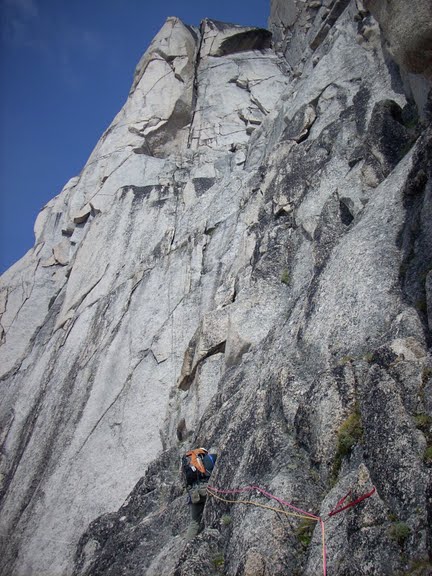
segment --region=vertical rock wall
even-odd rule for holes
[[[425,105],[419,118],[415,97],[386,52],[380,26],[360,1],[272,2],[270,22],[275,47],[267,31],[205,20],[198,31],[170,17],[139,62],[127,102],[102,137],[81,174],[44,208],[35,225],[36,246],[2,277],[1,515],[2,575],[53,574],[241,575],[322,574],[320,528],[258,507],[226,504],[209,497],[204,516],[206,529],[190,544],[182,538],[189,514],[178,477],[178,456],[193,444],[218,446],[220,454],[212,482],[221,489],[255,484],[324,518],[350,487],[358,495],[377,487],[372,498],[326,522],[328,571],[332,574],[394,574],[408,570],[427,575],[431,545],[431,359],[429,355],[431,310],[431,134]]]

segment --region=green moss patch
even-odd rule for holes
[[[286,269],[282,271],[281,278],[281,282],[286,285],[289,285],[290,283],[290,275],[288,271]]]
[[[423,459],[426,465],[432,465],[432,444],[426,448]]]
[[[363,430],[359,408],[356,407],[355,409],[340,426],[337,437],[337,448],[332,471],[332,477],[334,481],[337,479],[344,457],[348,456],[356,444],[357,445],[361,441],[363,434]]]
[[[301,520],[295,532],[298,539],[304,548],[308,547],[311,541],[316,522],[314,520],[310,520],[305,518]]]
[[[403,522],[396,522],[390,527],[389,532],[390,538],[401,546],[404,545],[411,532],[411,530],[407,524]]]

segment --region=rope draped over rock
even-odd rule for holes
[[[280,498],[257,486],[253,485],[235,489],[219,489],[213,486],[207,486],[207,491],[208,495],[220,501],[232,504],[246,504],[266,509],[289,516],[311,520],[320,523],[321,531],[322,558],[323,564],[323,576],[327,576],[327,557],[325,537],[325,522],[335,515],[357,505],[374,494],[377,490],[374,486],[370,492],[361,495],[354,500],[343,505],[347,499],[352,495],[352,489],[338,501],[335,507],[328,513],[326,518],[313,514],[295,506],[287,501]],[[296,512],[291,512],[249,500],[231,499],[226,498],[220,495],[233,495],[248,492],[254,492],[258,492],[282,505],[294,510]]]
[[[375,493],[376,489],[374,486],[371,491],[362,495],[354,500],[355,501],[350,502],[344,506],[342,506],[346,499],[353,493],[351,488],[348,493],[338,502],[333,510],[329,512],[328,517],[331,517],[347,509],[355,506]]]

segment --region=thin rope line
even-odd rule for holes
[[[325,535],[325,526],[323,520],[320,518],[319,520],[320,522],[322,538],[322,551],[323,571],[323,575],[326,576],[327,572],[326,548]]]
[[[251,486],[237,489],[225,490],[217,489],[211,486],[207,486],[207,493],[219,500],[231,503],[239,503],[248,504],[267,509],[289,516],[293,516],[307,519],[320,523],[321,531],[322,558],[323,572],[323,576],[327,576],[326,546],[325,537],[325,529],[324,522],[320,516],[314,515],[294,506],[290,503],[273,495],[257,486]],[[225,494],[233,494],[256,490],[271,499],[275,500],[281,504],[289,507],[301,513],[301,514],[289,512],[265,505],[256,502],[240,500],[228,500],[216,495],[213,491]]]
[[[280,513],[289,516],[311,520],[318,521],[308,516],[302,515],[292,512],[288,512],[284,510],[256,502],[245,500],[230,500],[217,495],[208,488],[206,492],[218,500],[229,503],[237,504],[237,503],[253,505],[259,507]]]
[[[261,488],[257,486],[250,486],[242,488],[237,489],[227,490],[218,489],[212,486],[208,487],[215,492],[226,494],[233,494],[257,490],[268,498],[273,499],[283,505],[291,508],[300,514],[304,515],[315,520],[319,520],[319,516],[313,514],[299,508],[288,502],[273,495]]]

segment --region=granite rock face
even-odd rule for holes
[[[360,0],[272,1],[269,31],[205,20],[197,30],[170,17],[139,62],[127,102],[99,142],[83,170],[42,211],[35,225],[36,246],[2,277],[0,294],[1,328],[1,575],[130,575],[167,576],[223,574],[241,576],[323,573],[320,524],[259,507],[207,498],[203,532],[191,543],[183,540],[189,513],[178,472],[180,454],[194,445],[218,446],[219,456],[211,483],[222,490],[256,484],[322,519],[350,489],[354,499],[377,488],[371,497],[325,522],[328,573],[338,575],[428,574],[431,568],[432,362],[430,351],[432,288],[432,137],[427,108],[420,106],[402,75],[407,74],[383,47],[391,41],[392,24],[378,23]],[[257,505],[270,503],[254,492],[248,498]]]
[[[393,56],[397,62],[410,72],[423,74],[432,80],[432,4],[426,0],[415,0],[409,4],[400,0],[386,0],[379,2],[375,0],[365,0],[365,5],[379,22],[383,30],[385,39]]]
[[[397,0],[387,0],[381,1],[365,0],[364,4],[371,12],[378,22],[382,31],[382,43],[384,52],[397,62],[400,66],[400,71],[407,93],[411,95],[418,107],[421,115],[425,121],[428,115],[427,109],[431,106],[426,101],[432,87],[432,4],[427,0],[415,0],[409,3]]]

